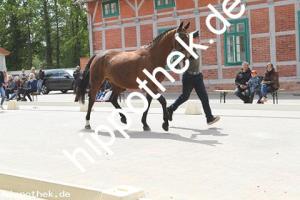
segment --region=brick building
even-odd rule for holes
[[[239,19],[230,21],[232,25],[224,35],[218,36],[210,32],[206,26],[205,19],[211,12],[206,5],[211,4],[222,13],[221,0],[87,0],[87,4],[89,27],[90,49],[92,55],[108,49],[117,49],[126,51],[135,50],[141,46],[149,43],[159,33],[169,28],[177,26],[182,21],[191,21],[191,30],[200,30],[201,43],[208,43],[209,39],[214,39],[215,43],[206,51],[201,51],[201,68],[206,80],[206,84],[209,89],[220,88],[233,88],[234,76],[239,69],[242,61],[247,60],[251,65],[255,69],[262,75],[268,62],[272,62],[276,65],[280,75],[281,87],[290,90],[300,90],[300,42],[299,38],[300,32],[300,0],[252,0],[244,1],[246,5],[246,13]],[[222,26],[220,20],[213,20],[213,26],[217,28]],[[169,91],[173,89],[178,90],[180,76],[174,88],[170,86]],[[166,81],[166,85],[171,84]]]

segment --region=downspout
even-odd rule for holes
[[[91,58],[94,54],[93,43],[93,32],[92,17],[91,15],[88,11],[87,14],[88,25],[89,39],[89,44],[90,52],[90,56]]]

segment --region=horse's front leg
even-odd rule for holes
[[[150,106],[150,105],[152,101],[152,98],[147,92],[146,96],[148,104],[148,106],[146,110],[144,112],[142,118],[143,127],[144,131],[149,131],[151,130],[148,124],[147,123],[147,116]]]
[[[90,122],[90,117],[92,110],[92,108],[94,104],[96,99],[96,95],[98,91],[99,91],[101,86],[103,82],[103,79],[92,79],[90,86],[89,96],[89,100],[88,109],[86,116],[86,124],[85,128],[87,129],[91,129]]]
[[[167,103],[165,98],[161,95],[158,99],[158,100],[162,106],[163,112],[163,117],[164,123],[163,121],[162,128],[166,131],[170,130],[169,129],[168,115],[167,108]]]
[[[117,109],[121,109],[121,107],[118,102],[118,98],[119,94],[115,94],[117,95],[113,95],[113,97],[111,101],[112,105]],[[125,124],[127,124],[127,119],[125,115],[121,113],[119,113],[121,118],[121,122]]]

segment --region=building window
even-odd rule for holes
[[[108,18],[106,17],[111,17],[118,16],[119,14],[119,0],[103,0],[102,5],[103,13],[103,17]]]
[[[230,21],[231,25],[227,30],[225,34],[224,44],[225,54],[224,52],[225,58],[225,65],[240,65],[244,61],[250,62],[249,37],[249,33],[248,20],[246,17],[245,19],[241,19],[235,20]]]
[[[158,28],[157,31],[157,35],[158,35],[170,29],[175,28],[173,27],[165,27],[161,28]]]
[[[157,9],[161,9],[175,7],[175,3],[174,0],[155,0],[155,8]]]

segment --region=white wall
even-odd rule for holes
[[[4,55],[0,55],[0,71],[7,71],[5,57]]]

